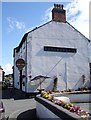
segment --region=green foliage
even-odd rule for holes
[[[12,75],[13,76],[12,74],[9,74],[4,76],[4,80],[12,80],[13,79]]]

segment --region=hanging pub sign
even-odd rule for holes
[[[22,70],[25,65],[25,61],[24,60],[20,58],[20,60],[19,58],[16,62],[16,67],[20,70]]]

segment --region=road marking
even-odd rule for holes
[[[15,115],[14,119],[19,113],[20,115],[19,111],[21,110],[17,110],[15,111],[9,115],[9,119],[12,118],[13,115]],[[19,112],[18,113],[18,114],[15,113]]]

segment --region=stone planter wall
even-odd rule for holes
[[[77,119],[81,120],[83,119],[79,116],[63,108],[62,107],[55,104],[49,101],[48,100],[38,96],[34,99],[38,102],[36,102],[36,106],[37,116],[40,118],[58,118],[58,120],[68,120],[66,119],[73,120],[79,120]]]

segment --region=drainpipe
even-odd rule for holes
[[[89,63],[90,73],[90,85],[91,83],[91,63]]]
[[[66,85],[66,91],[68,89],[68,85],[67,76],[67,63],[65,61],[65,73]]]
[[[20,74],[20,79],[19,77],[20,85],[20,89],[22,92],[22,70],[19,70]]]

